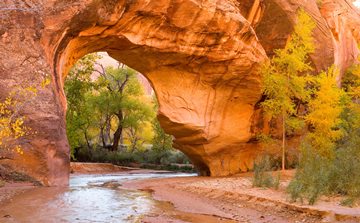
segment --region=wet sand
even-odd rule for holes
[[[4,203],[11,201],[15,196],[20,195],[37,187],[38,186],[34,186],[34,184],[29,182],[6,182],[4,186],[0,187],[0,206]]]
[[[201,177],[172,178],[159,180],[153,179],[127,183],[123,185],[124,187],[140,189],[152,192],[153,196],[156,200],[170,202],[173,207],[173,211],[169,213],[160,208],[150,215],[144,218],[143,222],[183,222],[181,216],[185,213],[201,214],[211,216],[216,216],[224,219],[224,222],[231,220],[238,222],[275,222],[279,223],[284,222],[307,222],[311,223],[324,222],[360,222],[360,207],[353,208],[345,207],[340,205],[341,197],[323,198],[314,206],[298,203],[293,203],[289,202],[289,198],[285,191],[287,185],[291,179],[292,171],[288,171],[282,178],[279,190],[252,187],[252,178],[251,173],[242,174],[232,177],[213,178]],[[209,222],[207,221],[197,221],[200,222]]]

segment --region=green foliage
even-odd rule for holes
[[[69,142],[71,148],[71,152],[72,158],[74,153],[74,149],[79,147],[84,144],[89,143],[90,139],[89,133],[92,122],[95,116],[94,110],[92,106],[88,101],[90,96],[90,92],[94,89],[94,84],[91,79],[91,76],[95,70],[94,65],[95,62],[98,57],[96,54],[89,54],[78,61],[78,63],[72,68],[67,77],[65,83],[65,91],[67,98],[67,112],[66,116],[67,126],[67,134]]]
[[[157,109],[157,102],[145,95],[142,86],[138,81],[137,72],[125,66],[113,67],[104,67],[100,64],[95,64],[98,58],[95,54],[91,54],[84,57],[76,64],[69,74],[65,83],[65,89],[68,100],[67,125],[68,138],[72,149],[72,158],[78,161],[103,162],[110,162],[116,164],[126,165],[133,162],[138,163],[147,163],[164,166],[174,163],[190,163],[183,153],[176,151],[172,148],[172,136],[165,133],[155,116]]]
[[[319,154],[309,145],[303,145],[301,161],[295,176],[288,187],[288,191],[290,194],[293,201],[300,199],[302,202],[304,199],[308,200],[309,204],[314,204],[321,195],[345,195],[348,197],[344,199],[344,204],[351,205],[360,198],[360,177],[359,173],[360,169],[360,149],[358,145],[360,144],[360,131],[358,130],[356,135],[349,141],[336,150],[333,159],[330,159]]]
[[[342,86],[343,88],[353,100],[358,102],[359,104],[360,96],[360,57],[359,55],[358,62],[352,66],[346,71],[342,81]]]
[[[151,101],[144,96],[142,87],[137,79],[137,73],[133,70],[127,67],[122,67],[116,68],[110,67],[104,68],[100,65],[100,69],[95,67],[96,60],[99,58],[96,54],[90,54],[81,59],[74,67],[69,74],[65,83],[65,89],[68,101],[67,124],[67,132],[70,145],[74,155],[74,149],[85,145],[89,148],[98,143],[99,139],[104,146],[114,143],[112,147],[117,149],[121,139],[128,138],[124,141],[130,144],[133,149],[140,147],[145,143],[144,138],[150,141],[149,136],[142,137],[144,133],[143,129],[155,116]],[[127,134],[123,134],[125,130]]]
[[[359,174],[360,168],[360,147],[359,149],[360,141],[360,136],[359,138],[360,131],[358,131],[358,134],[345,145],[337,150],[335,159],[331,170],[331,174],[329,180],[329,189],[331,193],[344,195],[348,195],[347,202],[348,206],[350,201],[354,202],[360,199],[360,178]]]
[[[98,88],[98,94],[95,100],[95,103],[103,113],[107,114],[114,115],[120,111],[123,111],[124,115],[123,119],[120,124],[125,128],[134,125],[139,125],[138,120],[141,120],[141,117],[152,110],[146,107],[142,107],[143,102],[139,100],[138,96],[142,96],[143,92],[140,84],[137,80],[135,71],[129,68],[116,69],[112,67],[106,68],[106,72],[101,75],[97,81]]]
[[[341,127],[343,135],[342,139],[337,144],[336,157],[334,161],[333,174],[330,180],[333,182],[330,189],[333,193],[343,194],[349,197],[343,202],[348,205],[352,205],[355,201],[359,201],[360,197],[360,145],[360,106],[353,97],[353,94],[349,94],[349,100],[346,101],[346,106],[341,115],[342,123]]]
[[[168,167],[165,169],[174,168],[174,164],[189,164],[190,162],[188,158],[184,154],[179,151],[173,150],[169,150],[160,152],[149,149],[150,150],[138,151],[110,151],[106,149],[99,147],[92,148],[82,147],[78,152],[77,156],[77,160],[81,162],[83,161],[90,162],[112,163],[118,165],[130,165],[133,163],[137,163],[146,164],[156,169],[158,165],[162,168]]]
[[[168,150],[173,150],[172,144],[173,146],[173,136],[165,133],[158,120],[157,119],[153,119],[152,123],[152,127],[154,131],[154,136],[152,142],[153,147],[151,148],[159,153],[164,152]],[[155,97],[154,101],[155,101],[154,105],[155,103],[154,109],[157,110],[158,110],[158,105]]]
[[[152,107],[151,101],[147,100],[144,95],[142,87],[137,78],[137,73],[132,69],[125,67],[116,69],[108,66],[97,81],[99,96],[96,101],[98,105],[104,104],[104,107],[98,106],[102,114],[108,117],[116,118],[115,131],[114,136],[113,149],[117,149],[120,138],[124,137],[123,132],[124,129],[128,129],[128,135],[130,139],[130,144],[133,149],[138,146],[141,128],[146,122],[150,122],[154,117],[155,113]]]
[[[254,171],[253,186],[256,187],[266,187],[268,188],[273,187],[276,189],[278,189],[280,182],[280,175],[279,175],[274,179],[271,172],[273,170],[272,165],[272,163],[270,159],[270,156],[262,156],[258,161],[254,163]]]
[[[163,151],[170,150],[174,147],[172,147],[173,141],[173,136],[166,134],[165,132],[160,125],[159,121],[156,119],[154,119],[152,123],[153,129],[155,134],[153,139],[152,142],[153,146],[153,150],[160,152]]]
[[[303,202],[304,197],[308,200],[309,204],[313,204],[317,200],[320,195],[328,191],[328,181],[330,173],[331,160],[320,155],[313,150],[310,145],[304,144],[301,152],[302,156],[294,178],[290,183],[288,188],[288,192],[289,192],[293,201],[299,199]]]

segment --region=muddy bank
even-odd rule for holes
[[[22,173],[17,172],[8,166],[1,163],[0,168],[0,206],[5,203],[11,201],[12,198],[17,195],[21,194],[38,186],[39,186],[39,183],[30,177]]]
[[[176,210],[187,213],[199,213],[207,215],[214,215],[239,222],[317,222],[360,222],[360,207],[352,208],[341,206],[339,197],[325,198],[321,199],[316,205],[312,206],[299,203],[293,203],[289,202],[288,196],[285,191],[286,187],[290,180],[291,172],[289,172],[281,179],[280,188],[277,190],[272,189],[252,188],[252,177],[250,173],[238,175],[233,177],[215,178],[196,177],[184,178],[175,178],[156,180],[146,180],[124,184],[125,187],[151,191],[156,200],[171,202]],[[161,210],[157,210],[150,216],[144,218],[144,222],[159,222],[160,219],[178,218]]]
[[[107,163],[85,163],[75,162],[71,162],[70,167],[70,172],[73,174],[101,174],[117,172],[126,172],[128,171],[139,170],[139,168],[133,168],[121,166],[119,166]]]
[[[8,202],[12,200],[13,197],[17,195],[20,195],[28,191],[37,187],[39,187],[30,182],[3,182],[0,188],[0,206],[3,204]]]
[[[171,171],[146,169],[129,167],[115,165],[108,163],[89,163],[71,162],[70,167],[70,172],[73,174],[98,174],[119,173],[145,173],[143,174],[150,173],[172,173]]]

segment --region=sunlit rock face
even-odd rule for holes
[[[212,0],[208,1],[186,0],[101,0],[97,1],[83,0],[76,1],[60,0],[32,0],[24,2],[7,0],[0,3],[0,94],[2,99],[16,83],[38,85],[47,74],[53,78],[52,87],[41,88],[35,101],[25,107],[24,112],[29,119],[27,124],[37,133],[22,143],[26,153],[22,156],[17,155],[7,163],[25,172],[47,185],[64,185],[68,182],[69,152],[65,129],[66,100],[63,90],[64,79],[71,66],[80,58],[88,53],[105,50],[114,58],[144,74],[153,85],[160,105],[158,117],[164,129],[175,137],[175,147],[187,154],[203,175],[221,176],[233,174],[252,167],[253,160],[260,151],[253,137],[262,130],[263,122],[256,107],[262,95],[259,68],[263,62],[273,55],[273,50],[284,46],[296,22],[296,11],[302,6],[318,23],[314,33],[317,49],[311,59],[316,69],[321,70],[335,62],[343,70],[351,64],[358,52],[355,46],[355,39],[359,40],[359,13],[349,2],[341,0],[323,0],[319,7],[316,0],[300,1],[271,0],[259,1]]]

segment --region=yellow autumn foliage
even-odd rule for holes
[[[336,78],[338,74],[338,70],[333,66],[326,72],[322,72],[319,76],[315,77],[316,81],[317,89],[314,93],[315,98],[309,102],[309,112],[306,117],[306,122],[314,129],[308,135],[308,139],[310,140],[311,144],[322,156],[330,158],[334,156],[334,150],[336,145],[336,141],[340,139],[344,135],[339,127],[342,121],[340,116],[343,111],[344,107],[342,100],[345,96],[345,92],[337,86]]]
[[[15,142],[22,137],[23,137],[29,133],[30,129],[24,125],[25,117],[20,115],[20,111],[25,103],[33,98],[37,93],[37,89],[31,86],[23,89],[11,92],[3,101],[0,101],[0,153],[2,149],[3,150],[9,151],[9,150],[17,152],[19,154],[23,154],[23,151],[20,145]],[[24,99],[26,100],[20,100],[20,98]]]

